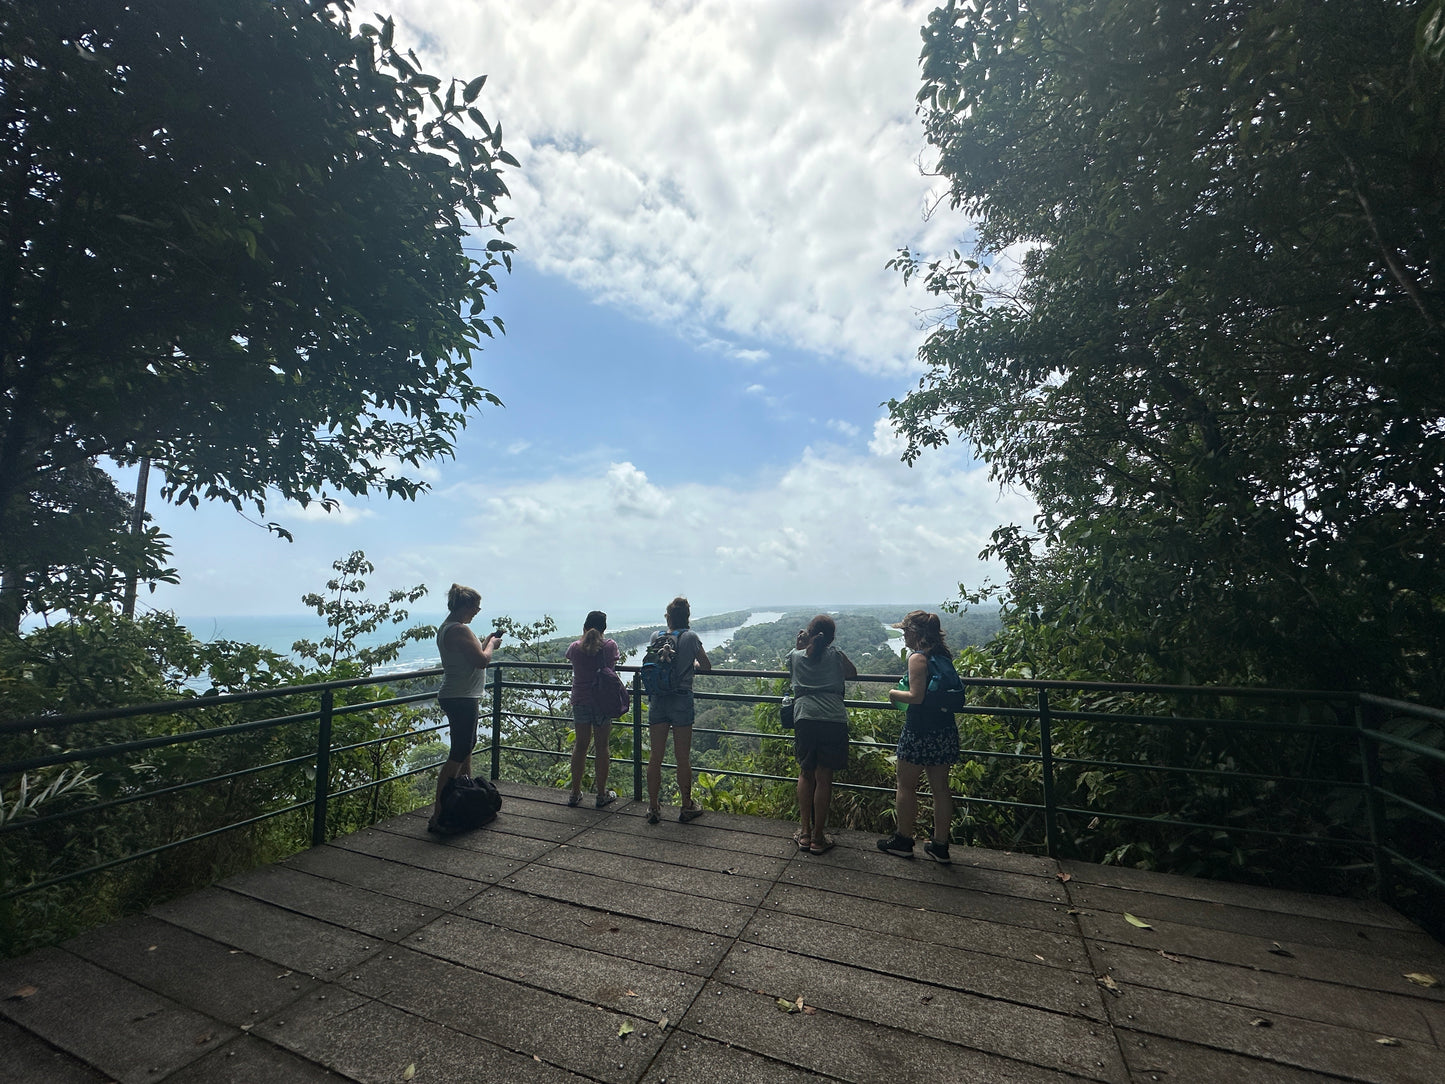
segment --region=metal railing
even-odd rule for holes
[[[1375,896],[1397,903],[1402,893],[1445,914],[1445,751],[1418,732],[1445,727],[1445,712],[1372,696],[1337,692],[965,678],[971,704],[959,716],[964,739],[992,736],[991,747],[965,745],[960,758],[981,774],[1014,779],[1018,793],[959,792],[966,818],[992,817],[1019,832],[1014,842],[1058,857],[1076,853],[1094,825],[1115,823],[1164,840],[1169,834],[1274,840],[1279,846],[1317,845],[1346,855],[1337,868],[1368,872]],[[305,799],[280,795],[234,818],[196,827],[156,825],[160,839],[122,854],[101,853],[71,869],[20,868],[9,857],[0,862],[0,908],[16,899],[277,818],[307,818],[312,846],[329,839],[338,802],[433,769],[436,761],[361,779],[338,772],[338,758],[396,743],[415,743],[446,727],[444,721],[408,721],[404,729],[335,745],[334,723],[344,716],[402,708],[433,699],[430,689],[339,705],[336,699],[378,686],[406,686],[441,674],[431,670],[0,723],[0,757],[23,745],[29,752],[0,764],[0,854],[16,852],[7,842],[70,825],[96,825],[121,808],[222,790],[271,772],[305,771],[315,782]],[[539,701],[565,698],[567,664],[504,662],[488,671],[491,732],[473,756],[489,757],[489,775],[500,778],[504,754],[537,760],[570,758],[571,750],[513,741],[522,725],[570,726],[570,718],[535,711]],[[765,707],[749,727],[694,727],[694,744],[704,735],[754,742],[763,750],[792,736],[771,726],[780,696],[765,684],[788,676],[776,671],[716,670],[698,680],[698,701]],[[151,753],[231,740],[247,755],[288,734],[288,755],[186,776],[139,769]],[[58,786],[56,769],[82,771],[92,769],[91,781],[124,774],[124,786],[88,790],[86,799],[33,801],[32,773]],[[901,716],[879,700],[846,700],[851,712],[879,712],[872,737],[849,741],[861,759],[887,757]],[[632,674],[631,755],[633,798],[643,797],[644,699],[636,667],[618,667]],[[1251,789],[1269,794],[1268,807],[1205,820],[1190,814],[1223,793]],[[755,784],[792,784],[794,775],[699,763],[696,770]],[[843,771],[833,786],[883,803],[894,791],[886,782],[853,780]],[[1105,782],[1126,779],[1150,800],[1111,809]],[[103,733],[115,724],[145,717],[152,732],[106,741]],[[286,713],[227,723],[227,714],[272,700]],[[295,749],[296,732],[314,725],[314,744]],[[858,684],[894,684],[897,676],[863,675]],[[1106,738],[1082,750],[1081,731]],[[1321,794],[1342,811],[1338,816],[1323,809]],[[1275,767],[1248,761],[1283,755]]]

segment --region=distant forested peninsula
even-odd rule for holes
[[[888,673],[900,670],[901,635],[888,628],[911,610],[927,607],[901,604],[881,605],[792,608],[778,606],[739,610],[693,619],[690,627],[701,634],[736,628],[731,638],[708,650],[715,666],[743,669],[779,669],[794,646],[797,632],[819,613],[828,613],[836,619],[838,645],[863,672]],[[948,644],[956,651],[966,646],[987,644],[1002,627],[997,607],[977,607],[961,613],[939,613]],[[516,643],[504,642],[498,656],[499,661],[563,661],[566,649],[577,637],[570,635],[534,641],[518,653]],[[664,628],[660,624],[609,632],[625,656],[641,651],[653,635]],[[754,613],[779,613],[783,616],[773,621],[746,625]]]

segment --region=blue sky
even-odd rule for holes
[[[815,0],[569,3],[491,0],[392,0],[399,44],[414,46],[428,72],[444,77],[490,75],[479,103],[522,165],[508,174],[516,265],[491,306],[508,330],[479,356],[478,379],[507,404],[477,413],[451,459],[424,471],[432,491],[417,501],[351,500],[330,516],[273,503],[266,514],[296,534],[288,545],[224,508],[150,508],[172,540],[182,584],[162,587],[142,603],[188,615],[296,613],[302,593],[322,587],[334,559],[361,548],[376,565],[373,592],[425,582],[437,606],[453,580],[478,586],[488,613],[634,611],[686,593],[699,613],[777,603],[943,601],[989,574],[975,558],[998,523],[1027,522],[1034,509],[1025,494],[1001,493],[963,448],[948,448],[905,467],[880,403],[915,386],[923,294],[883,268],[899,246],[936,254],[966,243],[968,222],[939,202],[914,109],[919,31],[931,3]]]

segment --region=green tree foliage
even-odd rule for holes
[[[121,599],[128,572],[137,571],[140,579],[151,583],[176,582],[175,571],[164,564],[169,555],[166,537],[155,526],[144,526],[140,533],[131,533],[132,506],[129,498],[119,492],[113,479],[92,460],[81,460],[62,469],[38,473],[29,492],[10,505],[0,532],[9,542],[9,561],[0,590],[0,628],[13,632],[23,611],[44,616],[58,611],[82,613],[99,603]]]
[[[293,811],[74,881],[0,902],[0,955],[7,955],[310,845],[319,720],[292,720],[280,726],[112,754],[5,774],[0,787],[0,893],[296,806]],[[365,598],[362,577],[372,569],[360,551],[336,563],[331,599],[318,599],[327,637],[301,651],[320,671],[247,643],[197,641],[167,613],[130,620],[103,606],[22,636],[0,637],[0,721],[0,763],[13,763],[133,741],[151,742],[261,720],[315,713],[323,701],[316,691],[263,700],[44,728],[13,724],[36,717],[187,699],[206,705],[212,694],[309,685],[321,680],[366,676],[372,665],[394,659],[405,641],[429,631],[412,628],[389,642],[377,643],[378,630],[407,619],[396,603],[421,597],[420,586],[378,605]],[[334,690],[327,836],[345,834],[422,803],[408,778],[390,778],[428,763],[411,755],[417,746],[435,751],[436,702],[365,708],[394,695],[384,684]]]
[[[304,639],[293,643],[292,651],[301,658],[311,660],[324,671],[333,671],[346,663],[362,674],[369,673],[377,666],[394,661],[407,643],[426,640],[436,635],[436,626],[415,625],[402,631],[393,640],[372,644],[379,630],[406,622],[410,612],[399,607],[400,603],[414,603],[428,593],[424,585],[390,591],[387,602],[375,603],[361,597],[366,590],[365,576],[374,572],[374,566],[367,560],[363,551],[354,551],[347,557],[332,563],[337,576],[327,582],[327,595],[312,593],[303,596],[302,602],[326,620],[327,635],[318,643]]]
[[[331,502],[328,491],[413,495],[426,485],[406,471],[445,454],[473,408],[497,398],[473,381],[472,352],[502,324],[484,311],[495,268],[511,261],[496,203],[506,192],[500,166],[517,164],[502,147],[502,133],[475,106],[485,78],[444,84],[395,43],[393,23],[353,26],[350,0],[70,0],[62,5],[0,0],[0,480],[0,568],[11,570],[37,550],[30,511],[61,477],[104,455],[126,464],[148,455],[165,473],[162,495],[179,503],[215,499],[264,512],[267,498]],[[493,237],[477,241],[469,223]]]
[[[905,250],[895,265],[921,278],[946,307],[920,353],[927,370],[915,391],[888,405],[912,457],[961,434],[1003,483],[1028,488],[1041,507],[1036,533],[1006,526],[990,548],[1007,562],[1014,626],[1051,640],[1035,664],[1107,677],[1365,688],[1441,702],[1445,629],[1445,384],[1438,379],[1445,345],[1445,88],[1441,1],[1264,0],[1238,3],[949,1],[924,27],[922,117],[954,204],[978,216],[975,252],[925,265]]]

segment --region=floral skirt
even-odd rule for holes
[[[922,766],[939,765],[953,765],[959,758],[960,746],[957,726],[934,730],[915,730],[905,725],[900,735],[897,747],[898,760]]]

